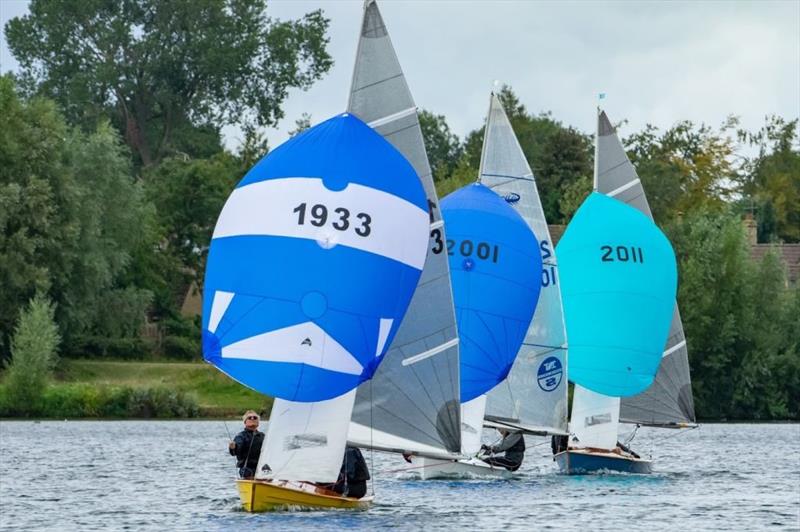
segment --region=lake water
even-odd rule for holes
[[[372,529],[387,526],[403,530],[662,530],[742,530],[777,529],[800,530],[800,425],[706,425],[688,432],[641,429],[631,446],[642,454],[653,453],[656,472],[648,476],[617,475],[568,477],[559,475],[550,455],[549,442],[542,438],[528,438],[529,453],[517,479],[505,481],[415,481],[408,472],[395,472],[406,465],[399,457],[374,453],[375,505],[365,511],[326,511],[249,514],[241,511],[233,480],[234,460],[227,453],[225,427],[221,421],[24,422],[0,422],[0,530],[335,530]],[[227,426],[238,430],[240,422],[231,421]]]

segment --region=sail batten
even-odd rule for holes
[[[372,379],[359,387],[354,407],[349,438],[375,449],[440,457],[460,451],[459,352],[447,257],[430,253],[434,245],[434,235],[444,239],[442,219],[414,102],[379,9],[374,0],[366,0],[347,110],[365,121],[405,156],[417,173],[427,196],[431,237],[422,275],[403,321],[381,364]],[[364,427],[369,429],[370,434],[364,434]]]
[[[504,426],[530,434],[564,434],[567,429],[567,363],[566,336],[559,285],[560,281],[555,251],[537,189],[534,176],[499,100],[496,95],[492,94],[486,123],[479,175],[479,181],[502,197],[520,214],[537,237],[543,266],[542,284],[535,313],[513,365],[505,381],[488,394],[485,426],[497,426],[493,420],[506,420]]]
[[[687,347],[679,310],[676,302],[669,334],[657,375],[652,386],[643,393],[622,399],[620,417],[622,421],[657,426],[673,426],[677,424],[693,424],[695,420]],[[601,111],[598,116],[597,162],[598,176],[595,185],[597,191],[614,197],[639,210],[651,218],[652,214],[639,176],[628,158],[624,148],[605,112]]]

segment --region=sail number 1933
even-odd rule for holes
[[[315,204],[309,210],[306,203],[301,203],[292,212],[298,215],[297,225],[305,225],[307,217],[310,218],[309,223],[314,226],[321,227],[327,224],[330,218],[330,225],[335,229],[341,231],[345,231],[354,223],[354,232],[361,237],[367,237],[371,232],[371,225],[372,219],[370,215],[366,213],[358,213],[354,215],[355,220],[351,220],[351,213],[347,208],[341,207],[336,208],[329,212],[329,208],[322,204]]]
[[[631,246],[616,246],[604,245],[599,248],[602,252],[601,260],[605,262],[626,262],[643,263],[644,261],[643,252],[641,247]]]

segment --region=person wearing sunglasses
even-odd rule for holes
[[[258,431],[259,422],[260,420],[259,416],[255,411],[249,410],[243,415],[244,429],[239,433],[235,437],[229,444],[229,451],[231,455],[236,457],[237,461],[236,465],[238,469],[240,478],[253,478],[259,459],[264,438],[264,433]]]

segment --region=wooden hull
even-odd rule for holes
[[[368,507],[373,500],[373,496],[366,496],[360,499],[344,497],[336,493],[309,483],[300,482],[240,479],[236,481],[243,509],[248,512],[260,512],[284,509],[306,509],[329,508],[355,509]]]
[[[436,479],[460,479],[483,478],[498,478],[507,479],[513,476],[512,472],[500,467],[490,465],[478,459],[451,461],[421,458],[421,466],[417,470],[423,480]]]
[[[618,472],[636,474],[650,474],[652,470],[652,461],[640,458],[600,450],[578,449],[571,449],[555,455],[554,459],[558,464],[561,472],[569,475],[584,474],[613,473]]]

